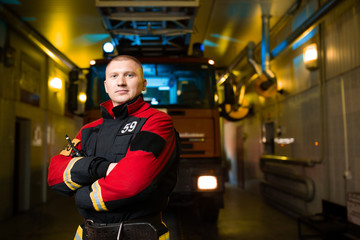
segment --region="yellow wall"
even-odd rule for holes
[[[82,119],[78,117],[66,114],[66,91],[65,87],[68,80],[68,72],[71,70],[60,66],[48,57],[38,48],[22,36],[20,36],[8,29],[8,43],[15,49],[15,53],[14,57],[15,61],[13,66],[5,66],[4,62],[0,62],[0,138],[2,143],[0,147],[1,164],[0,173],[1,188],[3,193],[0,208],[0,219],[4,219],[12,215],[13,207],[16,202],[13,197],[14,189],[14,180],[19,177],[14,175],[15,157],[20,148],[24,150],[24,146],[16,146],[17,139],[16,132],[16,119],[19,118],[29,120],[29,139],[27,140],[29,151],[28,163],[29,167],[27,175],[28,193],[25,193],[27,201],[24,207],[29,209],[47,200],[48,193],[46,180],[47,176],[47,167],[52,155],[59,153],[66,144],[65,133],[67,133],[70,137],[74,137],[82,124]],[[58,77],[62,79],[63,83],[63,88],[57,93],[48,87],[48,81],[53,77]],[[30,104],[23,100],[24,96],[24,90],[39,96],[39,102],[38,106]],[[5,48],[6,42],[3,38],[0,42],[1,47]],[[4,28],[4,24],[0,27]]]

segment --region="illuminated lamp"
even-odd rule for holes
[[[87,99],[87,95],[85,93],[81,92],[80,92],[78,96],[79,101],[83,103],[85,103]]]
[[[96,63],[96,61],[95,60],[91,60],[90,63],[90,65],[95,65]]]
[[[103,47],[103,52],[104,56],[110,55],[110,54],[114,53],[115,48],[113,44],[111,42],[107,42],[103,44],[102,49]]]
[[[217,104],[219,100],[219,98],[218,94],[216,94],[215,92],[214,96],[214,100]]]
[[[199,176],[198,179],[197,183],[198,189],[203,190],[213,190],[217,188],[217,178],[214,176],[206,175],[208,176]]]
[[[317,44],[315,43],[313,43],[304,48],[303,55],[303,60],[305,65],[307,69],[312,70],[317,69],[318,67],[318,57]]]
[[[56,78],[52,78],[49,82],[50,89],[51,87],[55,92],[59,92],[62,88],[62,80],[60,78],[54,77]]]
[[[214,65],[215,63],[216,62],[212,59],[209,59],[208,62],[210,65]]]

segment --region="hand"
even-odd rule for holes
[[[106,174],[106,176],[110,173],[117,164],[118,163],[110,163],[110,165],[108,167]]]

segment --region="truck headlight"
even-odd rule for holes
[[[217,188],[217,178],[214,176],[199,176],[197,182],[198,189],[203,190],[212,190]]]

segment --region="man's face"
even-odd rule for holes
[[[128,59],[117,61],[113,61],[107,66],[106,71],[106,79],[104,82],[105,90],[109,96],[113,103],[114,107],[122,104],[132,99],[141,94],[146,88],[146,80],[142,78],[142,74],[141,67],[137,63],[133,61]]]

